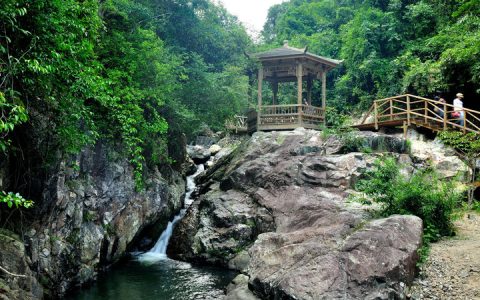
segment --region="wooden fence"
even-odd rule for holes
[[[428,128],[434,131],[440,131],[450,129],[455,129],[465,132],[473,132],[480,133],[480,112],[463,107],[463,118],[455,117],[451,115],[455,111],[453,105],[413,95],[407,94],[378,100],[375,100],[373,104],[363,119],[360,125],[355,127],[362,128],[374,127],[377,131],[379,127],[395,126],[402,123],[408,126],[412,124]],[[463,125],[460,119],[464,120]]]
[[[289,104],[287,105],[271,105],[261,106],[257,116],[257,129],[261,131],[268,130],[283,130],[294,129],[299,127],[303,127],[313,129],[319,129],[320,125],[324,123],[324,114],[323,109],[314,106],[302,104],[303,105],[293,104]]]

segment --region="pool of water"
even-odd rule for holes
[[[94,285],[87,289],[77,292],[68,298],[72,300],[110,300],[157,299],[162,300],[215,299],[220,299],[224,294],[224,289],[228,284],[236,275],[236,273],[228,270],[214,267],[198,267],[190,264],[169,259],[164,259],[153,262],[148,262],[130,261],[123,265],[115,268],[101,277]]]

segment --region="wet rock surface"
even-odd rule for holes
[[[186,216],[176,228],[169,249],[170,254],[185,260],[215,263],[240,270],[248,277],[248,285],[244,283],[245,278],[231,288],[226,299],[250,299],[251,295],[264,299],[387,299],[403,296],[406,285],[413,280],[418,248],[421,242],[422,224],[419,218],[411,216],[394,216],[379,220],[372,220],[367,209],[358,203],[349,203],[348,197],[352,187],[377,158],[383,158],[382,152],[388,151],[400,161],[411,162],[404,140],[379,134],[367,133],[358,133],[360,140],[369,146],[369,153],[345,151],[345,142],[333,136],[323,137],[320,132],[298,129],[290,132],[257,133],[247,142],[242,144],[230,154],[223,157],[202,175],[198,177],[200,195],[188,211]]]
[[[168,168],[149,170],[146,174],[145,189],[139,192],[135,188],[133,169],[130,164],[113,150],[98,144],[95,148],[85,150],[73,159],[62,163],[59,170],[50,180],[43,194],[41,202],[36,203],[34,210],[36,220],[25,233],[24,241],[30,268],[41,283],[45,286],[49,298],[61,298],[67,291],[96,279],[98,273],[124,257],[143,235],[157,238],[168,221],[181,207],[185,184],[180,173]],[[144,247],[150,247],[154,239],[144,238]]]

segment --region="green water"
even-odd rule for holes
[[[235,277],[236,273],[228,270],[211,267],[197,267],[190,264],[169,259],[165,259],[152,263],[143,263],[136,261],[131,261],[119,267],[115,268],[102,277],[91,287],[76,293],[69,298],[73,300],[104,300],[102,299],[125,300],[155,299],[162,300],[215,299],[220,299],[224,294],[224,290],[230,281]]]

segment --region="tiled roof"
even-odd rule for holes
[[[281,56],[285,56],[302,55],[306,53],[306,49],[301,49],[290,47],[285,45],[281,47],[274,49],[259,53],[253,54],[256,56],[254,57],[263,58],[268,58]]]
[[[284,57],[299,56],[304,56],[323,61],[335,65],[339,65],[343,61],[329,58],[317,55],[307,52],[307,48],[301,49],[296,48],[288,46],[286,41],[282,47],[254,54],[252,56],[257,58],[261,60]]]

